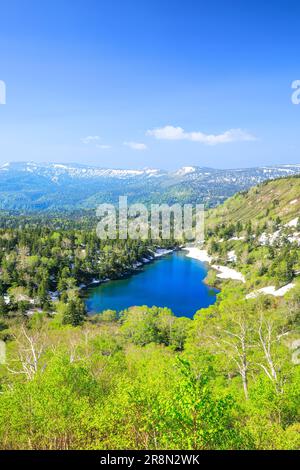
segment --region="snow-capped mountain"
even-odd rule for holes
[[[261,167],[244,169],[223,169],[203,168],[195,166],[185,166],[175,171],[165,171],[153,168],[135,169],[113,169],[74,164],[17,162],[0,164],[0,209],[15,210],[33,210],[93,208],[101,202],[116,202],[120,195],[127,195],[134,202],[166,202],[170,203],[179,202],[202,202],[209,206],[217,205],[236,192],[247,189],[266,180],[300,174],[300,164]]]
[[[195,173],[197,169],[198,168],[190,166],[186,166],[181,168],[174,173],[174,175],[179,176],[184,176],[193,173]]]
[[[42,176],[48,177],[52,179],[67,176],[73,178],[119,178],[144,177],[160,176],[164,173],[157,169],[146,168],[141,170],[129,169],[110,169],[74,164],[69,164],[71,165],[54,163],[44,164],[40,164],[32,162],[18,163],[5,163],[0,166],[0,172],[27,172]]]
[[[300,173],[300,164],[275,166],[238,169],[221,169],[204,168],[193,166],[185,166],[173,172],[167,172],[163,170],[154,168],[134,169],[112,169],[76,164],[43,163],[27,162],[10,162],[8,163],[0,164],[0,173],[9,173],[13,172],[18,173],[26,172],[47,177],[51,179],[66,176],[73,178],[116,178],[155,177],[162,176],[174,178],[179,177],[188,177],[188,179],[197,179],[198,177],[213,178],[217,177],[225,181],[236,181],[242,178],[251,179],[251,178],[257,182],[261,180],[294,175]]]

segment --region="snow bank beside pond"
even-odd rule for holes
[[[216,265],[212,265],[212,269],[213,268],[218,271],[217,277],[224,279],[228,279],[237,280],[245,283],[245,279],[243,274],[231,268],[224,266]],[[200,249],[196,247],[185,247],[184,250],[188,252],[187,256],[198,260],[203,262],[212,263],[212,258],[205,249]]]
[[[222,279],[229,279],[236,280],[240,281],[244,283],[246,282],[244,277],[243,274],[231,268],[229,268],[225,266],[216,265],[212,265],[212,269],[213,268],[220,272],[216,276]]]
[[[159,258],[174,252],[174,249],[157,248],[155,251],[151,250],[148,250],[152,252],[151,253],[149,256],[150,257],[143,257],[141,260],[141,264],[145,264],[150,262],[156,258]]]
[[[275,286],[268,286],[248,294],[246,297],[246,299],[256,298],[258,295],[263,294],[268,295],[272,295],[276,297],[281,297],[285,295],[288,291],[292,289],[295,285],[294,283],[290,283],[276,290]]]
[[[212,260],[207,251],[207,250],[196,248],[198,247],[186,247],[185,246],[184,251],[187,251],[187,255],[186,256],[191,258],[196,259],[200,261],[210,263]]]
[[[171,249],[158,248],[155,252],[153,252],[155,258],[159,257],[164,256],[173,252],[175,250]]]

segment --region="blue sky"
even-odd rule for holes
[[[0,105],[0,162],[25,160],[86,163],[103,167],[140,168],[148,166],[171,169],[186,165],[210,166],[215,168],[246,167],[265,164],[300,163],[300,106],[293,105],[291,83],[300,77],[300,32],[299,23],[300,5],[298,1],[253,1],[147,0],[69,0],[59,1],[11,0],[0,5],[0,79],[6,82],[6,105]]]

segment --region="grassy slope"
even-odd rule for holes
[[[207,219],[207,226],[212,227],[223,223],[227,224],[239,222],[245,223],[251,221],[254,226],[261,225],[271,219],[275,219],[279,216],[284,224],[300,215],[300,177],[290,177],[266,182],[258,186],[252,188],[246,192],[239,193],[229,199],[222,205],[208,212]]]

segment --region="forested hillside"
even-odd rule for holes
[[[74,164],[66,164],[23,162],[0,164],[0,209],[29,213],[38,212],[69,211],[95,209],[100,203],[112,203],[117,204],[120,195],[127,195],[130,203],[141,202],[146,204],[157,203],[203,203],[207,207],[214,207],[223,202],[238,191],[247,189],[261,182],[288,175],[296,175],[300,173],[300,165],[291,165],[238,169],[219,169],[188,166],[175,171],[165,171],[151,168],[137,169],[110,169]]]
[[[0,366],[0,448],[5,449],[300,449],[300,415],[299,316],[300,312],[299,201],[299,178],[290,178],[265,184],[237,196],[209,214],[206,244],[212,266],[207,281],[220,287],[221,291],[214,305],[198,311],[193,320],[183,317],[175,317],[169,309],[148,306],[131,308],[122,312],[109,310],[90,317],[86,314],[81,294],[82,285],[108,277],[118,277],[134,269],[144,257],[150,258],[162,243],[114,241],[102,242],[86,227],[71,229],[61,221],[62,229],[57,228],[58,220],[53,220],[49,227],[40,228],[28,220],[18,228],[14,217],[10,227],[9,218],[0,232],[1,287],[0,308],[1,338],[6,344],[6,362]],[[243,274],[242,280],[222,279],[218,274],[221,265]],[[177,246],[170,240],[164,247],[169,248]],[[273,285],[274,291],[258,291]]]
[[[241,271],[244,275],[246,292],[255,289],[273,285],[277,288],[284,286],[293,281],[298,283],[296,279],[300,271],[300,177],[293,177],[264,183],[254,188],[245,193],[241,193],[231,198],[222,206],[208,213],[206,226],[207,232],[207,241],[206,245],[214,263],[226,264]]]
[[[246,191],[238,193],[229,199],[222,205],[215,209],[208,212],[207,222],[208,226],[212,228],[216,225],[221,224],[230,225],[238,222],[242,223],[253,222],[254,227],[272,222],[278,218],[283,222],[288,222],[299,215],[300,211],[300,176],[295,176],[288,178],[283,178],[272,181],[267,181]]]

